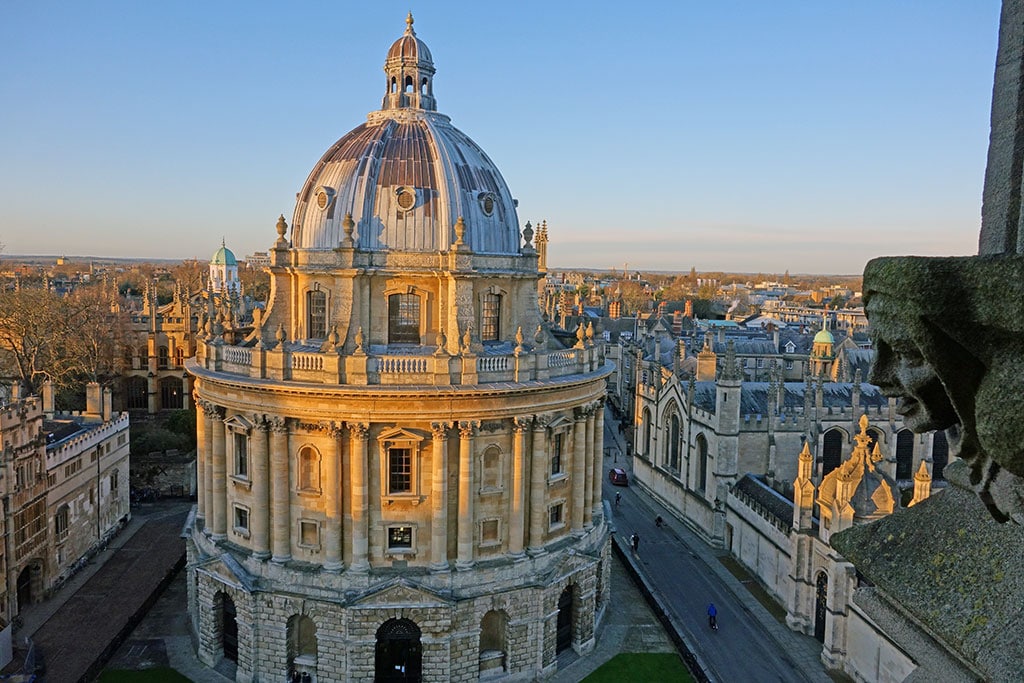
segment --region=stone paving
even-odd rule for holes
[[[133,520],[112,542],[108,549],[99,554],[56,595],[48,600],[28,607],[20,614],[20,624],[15,631],[15,643],[31,636],[45,669],[39,680],[61,683],[91,679],[116,645],[145,614],[156,597],[184,560],[184,548],[180,535],[189,504],[174,503],[133,512]]]

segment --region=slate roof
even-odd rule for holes
[[[733,485],[733,491],[754,507],[759,509],[760,513],[773,519],[777,525],[787,530],[792,526],[793,512],[793,502],[766,484],[759,476],[747,473]]]

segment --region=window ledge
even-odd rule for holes
[[[417,506],[425,500],[425,497],[415,494],[387,494],[383,496],[384,505],[391,505],[397,502],[410,504],[414,506]]]
[[[243,477],[239,475],[230,475],[231,480],[235,486],[250,491],[252,486],[252,482],[250,479]]]
[[[568,480],[569,476],[568,472],[560,472],[560,473],[550,476],[548,480],[548,486],[553,485],[563,481]]]
[[[246,539],[250,539],[250,531],[246,528],[237,527],[233,527],[232,531],[234,534]]]
[[[308,498],[316,498],[320,497],[323,493],[319,490],[309,489],[299,489],[295,492],[298,496]]]

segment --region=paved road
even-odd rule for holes
[[[615,540],[624,550],[630,564],[646,582],[684,642],[712,681],[786,682],[831,681],[820,661],[821,645],[811,637],[793,632],[777,621],[717,559],[724,551],[712,549],[633,481],[628,460],[620,455],[617,463],[605,457],[605,469],[614,466],[624,467],[630,475],[631,485],[627,487],[612,486],[605,478],[604,498],[613,502],[616,493],[622,493],[622,503],[617,507],[612,504],[612,520],[616,529]],[[606,447],[625,449],[611,410],[606,413]],[[713,631],[707,626],[706,606],[713,601],[718,610],[719,631]],[[640,536],[639,552],[635,555],[627,549],[629,536],[635,532]],[[668,524],[659,530],[655,524],[655,517],[660,514]]]

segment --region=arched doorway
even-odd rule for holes
[[[816,598],[815,609],[814,636],[819,642],[824,642],[826,626],[828,582],[828,577],[826,573],[822,572],[818,574],[816,582],[816,590],[815,594]]]
[[[34,564],[30,564],[23,569],[18,575],[16,584],[17,598],[17,608],[19,612],[36,601],[36,581],[39,570],[38,566]]]
[[[502,611],[490,610],[482,618],[480,628],[480,645],[479,666],[481,676],[506,671],[507,661],[507,626],[508,618],[506,613]]]
[[[556,626],[556,652],[560,652],[569,648],[572,646],[573,634],[572,622],[573,614],[573,590],[571,585],[563,590],[558,601],[558,612]]]
[[[822,472],[822,476],[826,475],[839,466],[841,462],[842,454],[843,432],[838,429],[832,429],[825,433],[823,439],[822,462],[823,467]]]
[[[236,607],[231,597],[223,593],[219,593],[220,603],[219,613],[221,630],[221,642],[223,658],[237,664],[238,658],[238,632]]]
[[[375,672],[375,681],[381,682],[396,681],[421,681],[422,655],[421,632],[418,626],[410,620],[404,619],[391,619],[383,623],[376,633]]]
[[[287,645],[288,667],[290,671],[294,671],[300,674],[305,673],[316,674],[318,653],[317,632],[316,626],[312,619],[304,615],[295,615],[288,619],[287,628]]]

